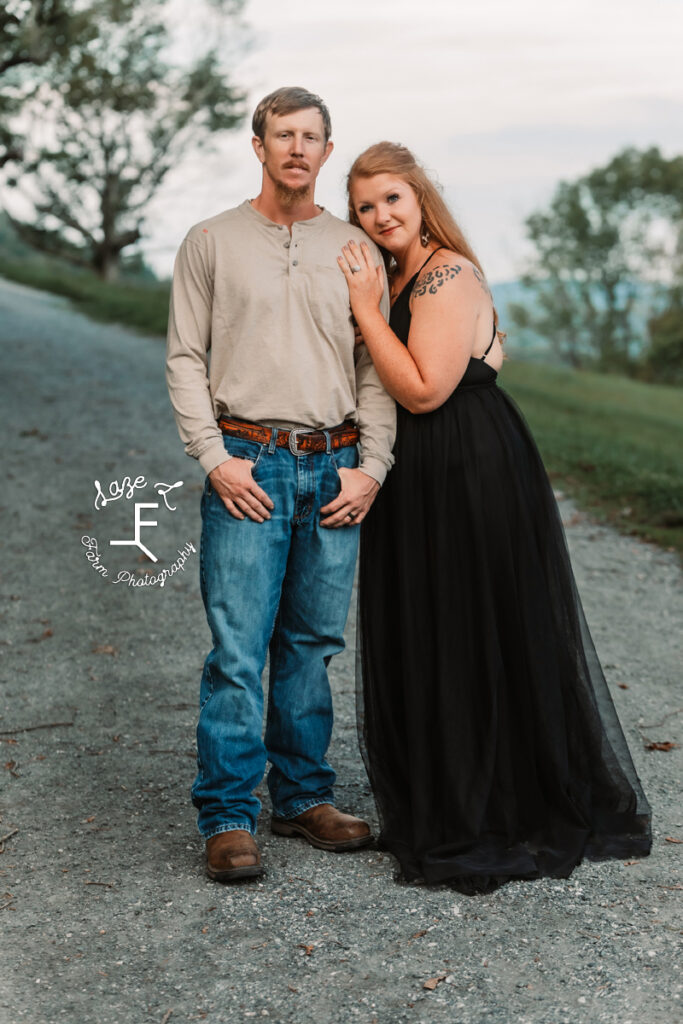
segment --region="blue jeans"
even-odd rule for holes
[[[322,453],[293,455],[290,450],[224,435],[225,448],[231,455],[252,460],[254,478],[274,502],[271,519],[260,523],[232,518],[207,478],[202,499],[202,531],[200,557],[201,589],[214,646],[205,661],[200,690],[200,712],[197,732],[198,772],[192,788],[192,801],[199,810],[198,827],[204,838],[236,828],[254,832],[261,803],[254,793],[269,761],[268,785],[274,814],[288,819],[319,803],[334,803],[335,773],[325,759],[332,732],[333,712],[327,669],[331,656],[344,648],[343,632],[348,612],[357,551],[359,527],[321,528],[320,508],[335,498],[341,488],[337,467],[355,468],[359,457],[355,445]],[[265,736],[262,740],[263,694],[261,677],[270,647],[269,695]]]

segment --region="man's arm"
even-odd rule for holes
[[[396,432],[396,410],[395,401],[385,390],[374,367],[370,354],[365,345],[356,345],[356,385],[358,424],[360,432],[361,456],[360,470],[373,477],[381,486],[394,460],[392,453]],[[380,304],[380,310],[385,320],[389,319],[390,306],[388,280],[384,273],[384,288]],[[376,249],[375,258],[379,264],[380,258]]]
[[[211,346],[211,330],[213,291],[213,277],[205,245],[188,237],[182,244],[177,256],[174,270],[168,330],[166,375],[170,398],[179,432],[187,454],[198,459],[212,486],[234,518],[241,519],[247,517],[259,523],[269,518],[273,503],[266,493],[253,481],[250,460],[231,457],[225,450],[222,434],[215,420],[208,375],[208,351]]]
[[[216,423],[208,378],[208,354],[211,344],[211,331],[213,288],[213,277],[205,247],[188,236],[183,242],[176,257],[171,296],[167,342],[166,381],[179,433],[187,454],[198,459],[206,474],[230,457],[223,447],[222,434]]]
[[[336,527],[362,522],[370,507],[394,460],[392,453],[396,432],[396,408],[394,400],[388,394],[381,383],[365,345],[356,345],[355,359],[357,418],[360,433],[361,461],[358,470],[341,469],[342,490],[335,500],[320,510],[324,516],[321,525]],[[388,284],[385,273],[380,309],[386,320],[390,310]]]

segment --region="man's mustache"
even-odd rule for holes
[[[309,166],[304,163],[296,161],[285,163],[287,164],[283,165],[284,169],[294,168],[298,168],[306,170],[309,170]]]

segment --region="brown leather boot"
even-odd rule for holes
[[[331,804],[325,803],[312,807],[293,819],[284,819],[273,816],[271,820],[271,829],[273,833],[286,837],[301,836],[316,848],[336,852],[360,848],[371,842],[373,838],[368,824],[363,820],[341,812]]]
[[[251,834],[245,830],[232,830],[220,833],[208,839],[206,843],[207,873],[211,879],[221,882],[257,877],[263,874],[259,850]]]

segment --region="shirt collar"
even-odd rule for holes
[[[247,199],[241,205],[242,210],[249,216],[254,218],[264,225],[277,229],[281,229],[287,227],[272,221],[253,207],[251,201]],[[316,226],[321,223],[324,223],[330,216],[329,212],[323,207],[321,207],[321,213],[309,219],[295,221],[293,225],[304,227]]]

